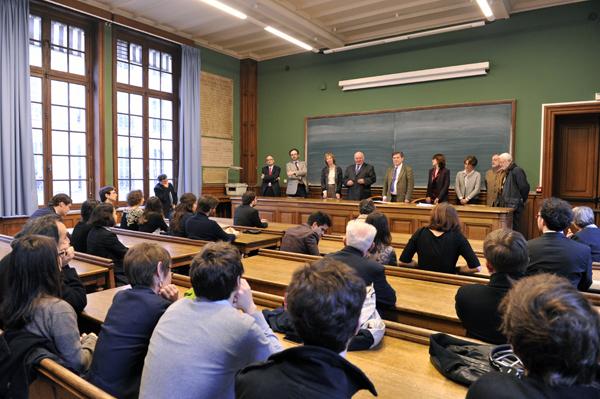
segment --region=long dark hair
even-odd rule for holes
[[[149,214],[153,212],[161,215],[162,218],[163,212],[162,204],[159,198],[155,196],[151,196],[146,202],[143,214],[140,220],[140,224],[143,224],[149,221]]]
[[[183,226],[180,225],[183,217],[186,213],[193,213],[193,207],[197,200],[197,197],[192,193],[185,193],[180,197],[180,201],[175,208],[174,213],[172,219],[170,223],[171,231],[178,232],[183,232]]]
[[[11,286],[3,294],[3,298],[0,307],[0,321],[4,329],[20,329],[30,321],[38,299],[43,296],[49,296],[60,297],[61,293],[57,246],[55,241],[48,237],[36,235],[31,235],[17,239],[10,254],[10,261],[6,267],[5,274],[6,281],[10,282]]]
[[[375,247],[379,247],[381,245],[388,246],[392,243],[392,238],[387,217],[383,213],[375,212],[368,215],[366,219],[366,223],[373,225],[377,230],[374,240]]]

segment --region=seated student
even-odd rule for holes
[[[190,277],[196,298],[179,300],[167,309],[153,332],[144,365],[140,390],[140,398],[216,398],[223,399],[234,398],[234,376],[239,369],[253,362],[266,360],[269,355],[282,349],[278,340],[253,302],[250,286],[242,277],[243,268],[239,251],[229,243],[220,242],[206,244],[202,251],[194,258],[190,267]]]
[[[222,241],[231,242],[235,240],[235,234],[228,234],[220,227],[218,223],[208,217],[213,214],[218,204],[218,200],[211,196],[204,196],[198,199],[196,214],[188,219],[185,224],[185,233],[188,238],[209,241]]]
[[[60,275],[58,262],[59,256],[55,243],[51,238],[37,235],[28,235],[15,240],[11,255],[12,261],[6,266],[6,278],[11,284],[10,289],[5,292],[0,303],[0,324],[5,331],[23,330],[35,336],[47,339],[64,365],[76,372],[84,372],[89,366],[96,341],[95,334],[80,336],[77,324],[77,316],[71,305],[60,298]]]
[[[81,217],[80,221],[76,224],[72,232],[71,237],[71,241],[75,251],[85,253],[87,252],[87,236],[92,226],[88,223],[93,210],[98,204],[98,201],[90,199],[83,202],[81,206]]]
[[[594,214],[593,210],[588,207],[582,206],[573,208],[573,224],[577,227],[578,231],[577,231],[569,237],[576,241],[589,246],[591,249],[593,262],[600,262],[600,229],[595,225]]]
[[[524,278],[517,282],[502,301],[500,309],[503,314],[502,321],[502,331],[512,346],[515,354],[521,359],[525,369],[525,376],[518,378],[511,374],[492,372],[480,377],[469,389],[466,399],[559,399],[600,398],[600,391],[597,377],[600,354],[600,319],[597,311],[584,296],[573,287],[567,279],[553,275],[538,275]]]
[[[133,288],[117,292],[101,329],[89,373],[87,377],[90,382],[117,398],[137,398],[143,366],[151,335],[158,321],[168,307],[178,299],[178,288],[171,283],[171,274],[170,269],[171,259],[169,254],[165,249],[154,243],[141,243],[132,247],[127,253],[124,259],[124,267]]]
[[[374,239],[374,245],[369,249],[368,258],[373,260],[382,265],[389,265],[396,266],[397,262],[397,256],[395,251],[391,244],[392,238],[387,217],[381,213],[376,212],[369,214],[365,221],[376,228],[377,233]]]
[[[332,224],[330,215],[318,211],[311,214],[308,219],[307,223],[288,228],[284,233],[281,243],[280,250],[283,251],[299,253],[311,255],[320,255],[318,244],[320,239]]]
[[[242,205],[237,207],[234,213],[234,225],[239,226],[244,226],[262,228],[266,228],[269,224],[266,222],[262,222],[259,216],[259,211],[253,208],[257,204],[256,195],[253,191],[246,191],[242,196]]]
[[[139,230],[139,223],[144,211],[142,207],[144,200],[143,194],[142,190],[134,190],[129,192],[127,196],[127,201],[128,207],[123,211],[119,227],[123,229],[127,229],[136,231]]]
[[[592,265],[591,250],[589,246],[568,239],[562,232],[571,224],[573,213],[569,204],[559,198],[547,198],[543,202],[537,216],[537,222],[538,228],[543,234],[539,237],[528,241],[529,261],[526,271],[527,276],[542,273],[550,273],[566,277],[574,286],[583,291],[587,290],[592,285]]]
[[[15,235],[15,239],[21,238],[26,236],[35,235],[45,236],[53,239],[60,257],[60,272],[61,282],[60,297],[65,301],[72,306],[75,311],[79,314],[84,309],[87,303],[86,291],[75,269],[70,267],[69,262],[74,258],[74,249],[71,247],[66,226],[61,221],[59,216],[55,214],[51,214],[41,217],[29,220],[24,226],[20,232]],[[4,292],[9,292],[11,282],[6,280],[4,272],[11,261],[12,256],[12,252],[4,257],[0,263],[0,300]],[[17,241],[13,241],[12,245]]]
[[[50,214],[56,214],[62,218],[67,215],[70,210],[72,203],[72,199],[66,194],[60,193],[62,194],[57,194],[52,197],[47,207],[37,209],[29,218],[32,219]]]
[[[158,233],[161,231],[168,232],[168,227],[165,222],[163,212],[163,206],[159,198],[154,196],[149,198],[146,202],[142,216],[139,220],[139,224],[138,228],[140,232],[153,233]]]
[[[362,222],[366,221],[366,219],[371,213],[375,212],[376,209],[375,204],[373,200],[369,198],[365,199],[364,199],[359,202],[359,215],[355,220]]]
[[[97,205],[93,211],[89,223],[93,226],[88,234],[87,247],[89,254],[111,259],[113,260],[114,264],[115,279],[118,286],[128,284],[128,281],[123,270],[123,260],[128,248],[121,243],[115,233],[109,229],[115,225],[116,212],[114,207],[107,203]]]
[[[521,233],[510,229],[498,229],[487,235],[484,241],[483,248],[486,261],[486,267],[491,275],[489,284],[485,285],[479,284],[471,284],[460,287],[455,298],[457,315],[466,329],[468,336],[487,342],[495,344],[505,344],[507,341],[500,331],[501,318],[498,308],[501,301],[515,281],[523,277],[528,260],[527,243]]]
[[[197,197],[192,193],[185,193],[180,197],[179,202],[176,206],[172,217],[169,224],[169,234],[174,236],[185,237],[185,224],[190,217],[192,217],[196,210]]]
[[[236,397],[246,399],[279,398],[309,398],[313,399],[350,398],[359,390],[368,389],[372,395],[377,395],[375,387],[364,373],[345,359],[345,355],[349,342],[357,330],[362,303],[365,298],[365,286],[363,281],[343,263],[326,258],[300,268],[295,271],[287,290],[286,304],[296,330],[303,341],[304,345],[290,348],[270,356],[266,362],[254,364],[246,367],[237,374],[235,382]]]
[[[467,261],[467,265],[458,267],[462,273],[473,273],[481,271],[479,261],[470,244],[461,231],[458,215],[454,207],[447,203],[438,203],[432,210],[429,226],[418,229],[411,237],[400,257],[399,265],[418,268],[432,271],[456,274],[457,270],[456,264],[460,255]],[[414,253],[418,253],[418,263],[412,260]]]
[[[394,290],[389,284],[386,279],[384,267],[376,262],[367,258],[368,251],[372,247],[374,238],[377,232],[374,226],[361,222],[353,220],[347,224],[344,240],[345,247],[340,251],[327,255],[327,256],[342,262],[354,269],[365,282],[367,286],[373,285],[376,297],[377,309],[381,311],[387,308],[394,307],[396,303],[396,295]]]
[[[100,188],[99,194],[100,202],[103,203],[107,203],[112,205],[116,208],[118,204],[118,195],[115,187],[111,186],[104,186]]]

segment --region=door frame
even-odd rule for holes
[[[580,102],[549,104],[542,104],[542,125],[540,174],[541,190],[543,198],[551,197],[553,190],[554,148],[556,129],[556,120],[558,116],[569,115],[594,114],[600,114],[600,101],[585,101]]]

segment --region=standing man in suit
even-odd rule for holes
[[[295,147],[289,151],[291,161],[286,164],[286,170],[288,179],[287,184],[286,194],[291,197],[299,197],[303,198],[307,197],[307,191],[308,183],[306,178],[307,170],[306,163],[299,160],[299,152]]]
[[[585,291],[592,285],[592,263],[591,250],[589,246],[577,242],[566,237],[562,232],[572,223],[573,213],[569,204],[561,199],[551,197],[544,200],[537,216],[537,224],[539,229],[543,234],[539,237],[528,241],[529,257],[529,263],[526,270],[527,276],[542,273],[550,273],[565,277],[580,291]]]
[[[490,207],[492,206],[498,195],[498,193],[502,185],[502,181],[504,177],[504,172],[500,168],[500,161],[499,154],[493,154],[491,161],[491,168],[487,171],[485,176],[486,194],[486,205]]]
[[[392,155],[393,166],[387,170],[383,185],[383,201],[398,202],[404,202],[409,203],[412,199],[412,194],[414,186],[414,177],[412,167],[408,165],[404,165],[404,156],[403,152],[394,152]]]
[[[523,169],[519,167],[514,163],[511,154],[505,153],[499,155],[500,164],[500,168],[505,174],[503,177],[502,183],[499,189],[498,195],[493,206],[504,207],[509,207],[514,209],[513,216],[513,230],[519,230],[520,222],[520,217],[524,208],[524,204],[527,200],[530,188],[526,175]]]
[[[265,161],[266,159],[266,165],[262,169],[261,177],[262,181],[261,190],[261,196],[280,197],[280,186],[279,184],[281,168],[275,164],[274,159],[272,155],[267,155]]]
[[[343,180],[345,185],[348,189],[348,200],[360,200],[371,197],[371,185],[376,182],[376,174],[373,166],[364,162],[364,153],[359,151],[354,154],[354,164],[349,166],[346,168]]]

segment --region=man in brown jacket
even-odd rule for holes
[[[492,154],[492,168],[487,171],[485,177],[486,191],[486,205],[491,207],[497,197],[500,190],[502,186],[502,182],[504,175],[504,171],[500,169],[499,154]]]
[[[319,211],[311,214],[308,219],[307,223],[292,227],[286,230],[282,239],[280,250],[283,251],[299,253],[311,255],[320,255],[318,243],[322,236],[332,224],[330,216]]]
[[[404,202],[409,203],[412,199],[412,194],[414,186],[414,177],[412,167],[404,164],[404,154],[401,152],[394,152],[392,155],[393,166],[387,170],[383,185],[383,201],[398,202]]]

